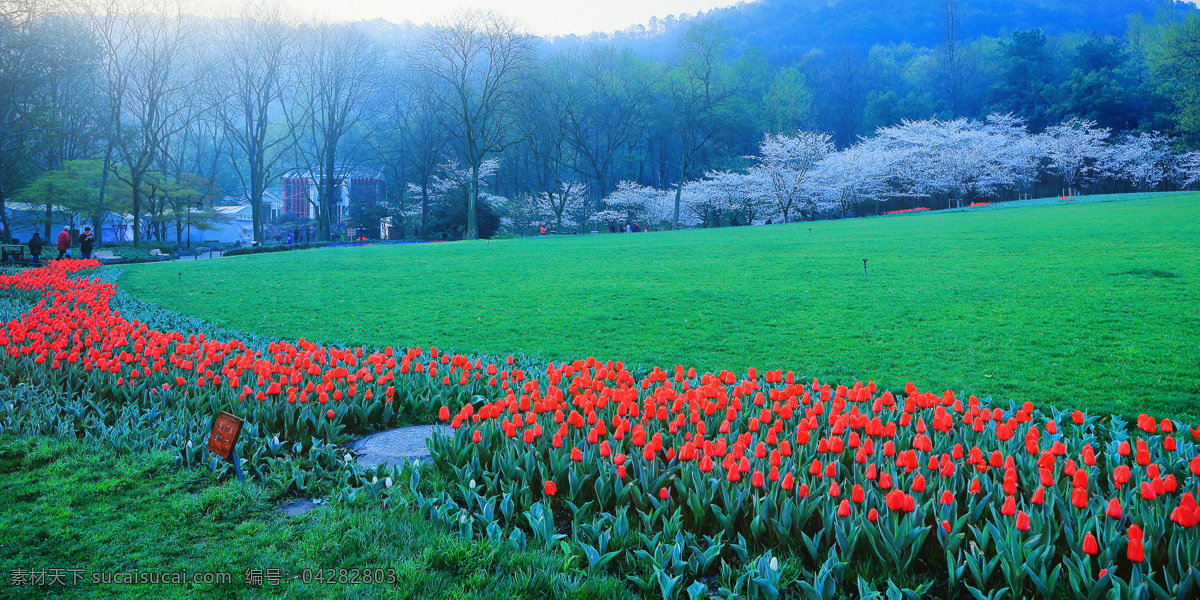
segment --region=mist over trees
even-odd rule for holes
[[[79,6],[44,0],[0,0],[0,204],[20,202],[73,220],[127,219],[134,241],[179,239],[184,224],[212,214],[214,204],[237,202],[251,206],[254,240],[267,241],[272,217],[265,197],[288,172],[314,181],[311,228],[319,239],[331,239],[358,224],[376,236],[381,218],[400,236],[477,238],[499,233],[623,228],[628,221],[659,228],[739,225],[864,215],[893,210],[1047,195],[1183,188],[1200,179],[1200,19],[1194,9],[1127,0],[1085,13],[1070,3],[1050,3],[1043,23],[1021,11],[1007,31],[982,31],[980,16],[1028,5],[1024,0],[922,3],[906,36],[900,26],[859,22],[878,15],[869,3],[758,3],[608,36],[539,39],[503,15],[470,10],[429,26],[300,22],[270,4],[250,4],[225,18],[194,18],[181,2],[110,0]],[[379,174],[387,186],[379,203],[336,210],[348,179],[363,171]],[[818,14],[830,31],[804,38],[797,14]],[[748,36],[775,14],[774,36]],[[3,231],[13,231],[9,210],[1,210]]]

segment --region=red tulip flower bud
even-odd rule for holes
[[[1106,509],[1106,515],[1111,518],[1116,519],[1121,519],[1123,515],[1122,508],[1118,499],[1113,497],[1109,502]]]
[[[1139,539],[1130,539],[1128,543],[1127,556],[1130,561],[1140,563],[1144,561],[1144,553],[1143,542]]]

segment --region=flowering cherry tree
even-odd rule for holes
[[[1182,155],[1178,157],[1175,163],[1175,167],[1176,179],[1182,188],[1188,188],[1200,182],[1200,151],[1194,151]]]
[[[658,223],[672,220],[674,209],[674,193],[627,181],[622,181],[617,184],[617,189],[605,199],[609,209],[616,211],[623,217],[627,219],[640,219],[648,223]],[[694,219],[686,219],[681,215],[680,223],[686,225],[695,225]]]
[[[1060,177],[1065,185],[1070,188],[1085,184],[1089,179],[1102,173],[1102,165],[1107,149],[1107,142],[1110,132],[1109,128],[1097,128],[1095,121],[1074,118],[1062,124],[1048,127],[1038,138],[1038,143],[1044,156],[1049,162],[1049,171]]]
[[[771,197],[784,223],[804,202],[804,198],[812,193],[809,188],[812,173],[819,162],[834,150],[830,134],[799,131],[797,135],[767,134],[760,143],[760,156],[748,157],[758,162],[751,170],[751,176],[767,182]]]
[[[778,206],[772,201],[773,197],[770,183],[756,171],[746,174],[729,171],[710,171],[705,174],[705,178],[697,183],[696,202],[704,201],[702,206],[711,210],[715,220],[719,221],[721,213],[726,213],[732,224],[738,224],[739,218],[746,224],[752,224],[765,218],[775,218],[778,214],[775,210]]]
[[[1105,176],[1130,182],[1136,188],[1145,191],[1157,186],[1168,177],[1171,168],[1172,154],[1168,146],[1169,140],[1157,132],[1150,132],[1137,135],[1130,135],[1109,147],[1103,156],[1099,168]]]
[[[556,232],[561,234],[564,225],[573,226],[577,224],[572,217],[580,212],[583,207],[587,202],[585,186],[579,182],[563,181],[553,190],[546,190],[540,191],[532,196],[537,214],[546,221],[553,220],[556,224]]]
[[[1023,121],[1010,115],[990,115],[983,122],[961,118],[948,121],[933,119],[918,121],[905,121],[896,126],[880,128],[875,137],[864,143],[890,155],[889,177],[898,195],[917,196],[945,195],[947,199],[991,195],[1002,189],[1026,186],[1035,179],[1040,147],[1030,138]]]
[[[897,153],[881,145],[866,141],[826,156],[817,166],[812,179],[810,203],[804,207],[804,212],[814,214],[821,211],[835,210],[846,216],[854,204],[871,199],[884,200],[891,195],[890,180]]]

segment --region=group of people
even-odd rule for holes
[[[57,259],[71,258],[72,238],[69,225],[64,225],[62,230],[57,237],[56,246],[58,253]],[[79,236],[78,240],[81,257],[86,260],[91,258],[95,241],[95,237],[90,227],[85,227],[83,232]],[[41,254],[45,243],[36,230],[28,243],[31,256],[30,265],[35,265],[39,263]]]
[[[636,222],[627,222],[623,227],[614,221],[609,221],[608,224],[611,233],[617,233],[620,231],[627,233],[648,232],[651,230],[647,227],[644,228]]]

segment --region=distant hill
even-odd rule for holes
[[[742,46],[757,46],[772,58],[783,58],[804,53],[812,49],[851,48],[865,49],[873,45],[908,42],[918,46],[936,46],[944,41],[942,23],[943,0],[761,0],[701,13],[723,19],[730,34]],[[1005,31],[1041,28],[1047,35],[1080,31],[1121,35],[1133,14],[1150,20],[1161,8],[1173,6],[1171,0],[957,0],[961,39],[972,39],[983,35],[996,36]],[[649,26],[638,26],[610,35],[598,34],[583,37],[567,36],[555,39],[553,46],[569,46],[585,41],[608,40],[659,56],[669,55],[674,48],[674,41],[687,26],[689,16],[652,20]],[[1197,10],[1193,4],[1173,2],[1176,9]]]

